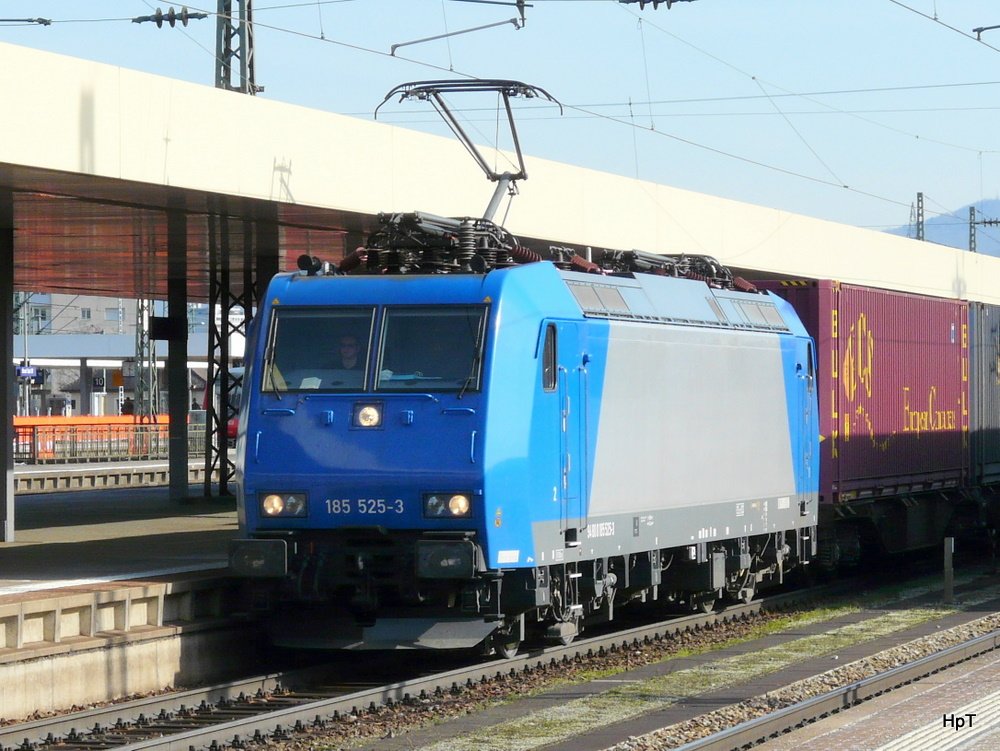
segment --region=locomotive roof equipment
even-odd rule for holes
[[[387,93],[382,102],[374,111],[377,118],[378,109],[397,93],[400,101],[414,99],[430,101],[434,108],[473,157],[490,180],[498,184],[482,219],[492,220],[504,193],[515,196],[517,180],[528,179],[510,103],[511,97],[543,98],[557,105],[562,115],[562,105],[544,89],[518,81],[501,79],[476,79],[472,80],[434,80],[401,84]],[[442,95],[449,93],[481,93],[495,91],[502,100],[505,109],[518,164],[517,172],[498,172],[491,168],[478,148],[459,123],[454,112],[445,102]]]

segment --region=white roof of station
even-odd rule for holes
[[[356,231],[371,230],[375,213],[420,210],[447,216],[480,216],[493,188],[458,141],[119,68],[0,43],[0,84],[6,112],[0,123],[0,186],[42,198],[15,204],[15,241],[19,286],[33,288],[59,264],[72,263],[73,257],[49,258],[40,272],[29,268],[44,255],[31,255],[39,223],[58,224],[63,214],[47,208],[44,195],[85,198],[92,214],[121,212],[121,207],[161,207],[180,190],[191,211],[201,211],[207,196],[229,196],[277,205],[278,220]],[[505,227],[517,236],[568,244],[659,252],[708,254],[733,267],[766,274],[825,278],[928,294],[1000,303],[1000,260],[945,247],[531,157],[529,144],[525,144],[528,175],[506,218]],[[18,205],[24,207],[34,221],[18,220]]]

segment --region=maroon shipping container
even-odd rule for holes
[[[817,344],[821,447],[820,503],[842,503],[859,499],[896,496],[963,485],[968,472],[969,408],[968,312],[967,303],[824,281],[812,282],[767,282],[759,284],[790,301]]]
[[[986,485],[1000,483],[1000,369],[1000,306],[973,301],[969,306],[970,330],[970,451],[970,481],[976,485]]]

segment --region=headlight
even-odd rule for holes
[[[265,517],[304,517],[308,513],[305,493],[270,493],[260,495],[260,506],[262,513]]]
[[[468,518],[471,514],[471,502],[468,494],[454,493],[430,493],[424,495],[423,502],[424,516],[428,518]]]
[[[457,494],[451,497],[448,502],[448,508],[453,516],[467,516],[470,510],[471,506],[468,496]]]
[[[356,404],[354,411],[354,424],[359,427],[370,428],[381,426],[381,414],[380,405],[376,404]]]

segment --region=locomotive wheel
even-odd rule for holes
[[[576,633],[565,635],[558,637],[558,644],[561,646],[567,646],[572,643],[575,639]]]
[[[549,624],[546,630],[545,637],[549,642],[557,644],[561,646],[566,646],[573,642],[580,631],[580,622],[578,618]]]
[[[495,654],[504,659],[512,659],[516,657],[520,647],[521,642],[517,635],[506,630],[499,630],[493,634],[491,638],[492,648]]]
[[[731,588],[727,588],[725,596],[727,600],[740,603],[747,604],[755,597],[757,583],[756,579],[752,574],[748,574],[743,580],[742,585],[738,583],[734,583]]]
[[[698,601],[696,605],[696,610],[704,614],[708,614],[713,612],[716,604],[716,598],[710,595]]]

